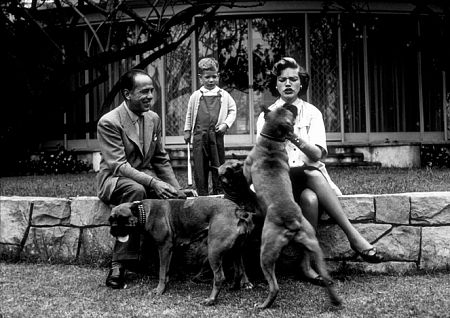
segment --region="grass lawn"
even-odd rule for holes
[[[329,168],[329,173],[333,180],[340,188],[344,194],[374,194],[395,193],[433,191],[450,191],[450,168],[418,169],[382,168]],[[84,173],[82,174],[73,174],[34,176],[6,177],[0,179],[0,195],[5,196],[51,196],[58,197],[81,196],[95,196],[96,192],[95,173]],[[179,170],[175,172],[182,187],[187,187],[187,177],[185,171]]]
[[[162,296],[155,296],[150,292],[157,284],[157,277],[138,275],[128,276],[129,280],[127,290],[114,290],[103,287],[107,269],[92,268],[69,265],[16,264],[3,264],[0,274],[0,315],[6,318],[19,317],[153,317],[391,317],[450,317],[450,274],[446,272],[417,275],[371,275],[365,274],[353,275],[337,278],[335,282],[337,291],[345,299],[343,308],[334,308],[330,306],[325,291],[321,288],[286,277],[279,277],[280,293],[271,309],[260,311],[254,308],[255,304],[264,300],[267,294],[267,286],[262,281],[252,290],[233,291],[225,290],[220,295],[218,304],[213,307],[205,307],[199,304],[210,292],[210,284],[195,284],[188,280],[175,280],[169,284],[168,291]]]
[[[155,296],[150,292],[157,284],[157,277],[134,274],[128,274],[128,288],[120,291],[108,289],[103,285],[108,269],[90,266],[37,264],[1,262],[0,267],[0,318],[21,317],[215,317],[446,317],[450,317],[450,272],[427,273],[404,275],[373,275],[353,273],[340,274],[336,279],[336,288],[344,300],[344,307],[336,309],[330,306],[325,292],[322,288],[279,275],[280,292],[273,308],[264,311],[254,310],[254,305],[264,300],[267,294],[267,286],[263,280],[258,282],[253,290],[232,291],[224,290],[220,296],[218,305],[211,307],[204,307],[199,303],[210,294],[210,284],[194,284],[190,280],[174,279],[164,296]],[[345,194],[369,193],[373,194],[430,191],[450,191],[450,169],[329,168],[330,175]],[[96,195],[95,173],[72,175],[33,176],[0,178],[0,194],[4,196],[53,196],[60,197]],[[181,185],[186,187],[186,173],[176,172]]]

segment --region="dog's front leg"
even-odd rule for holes
[[[168,273],[170,266],[172,254],[173,244],[172,240],[168,239],[167,241],[162,244],[158,245],[159,258],[160,262],[159,267],[159,282],[157,287],[153,291],[155,294],[160,295],[164,293],[166,286],[167,281],[168,283]]]
[[[316,236],[313,227],[306,221],[303,226],[303,231],[299,231],[294,238],[295,242],[302,244],[313,257],[319,274],[325,282],[325,288],[326,288],[331,302],[333,306],[338,306],[342,304],[342,299],[338,295],[336,291],[333,286],[333,282],[327,271],[323,253]]]

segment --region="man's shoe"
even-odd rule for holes
[[[122,267],[115,267],[110,270],[106,280],[106,286],[110,287],[113,289],[123,289],[125,285],[124,280],[124,268]]]

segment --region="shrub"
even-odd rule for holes
[[[19,161],[17,169],[18,174],[24,175],[37,174],[35,175],[52,174],[75,173],[88,172],[92,167],[86,161],[78,160],[74,151],[67,150],[62,146],[58,146],[57,151],[43,151],[36,155],[31,156],[29,159]]]
[[[422,145],[420,150],[421,164],[424,167],[450,167],[450,156],[448,148],[446,145]]]

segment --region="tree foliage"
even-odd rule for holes
[[[194,32],[198,31],[205,21],[212,18],[221,6],[232,7],[240,6],[239,2],[214,0],[210,1],[146,0],[142,1],[124,0],[1,0],[0,5],[0,38],[2,42],[2,49],[0,53],[0,62],[6,76],[6,85],[2,86],[6,115],[2,116],[0,137],[2,145],[13,147],[19,152],[23,149],[28,149],[45,139],[49,131],[62,128],[62,112],[72,103],[81,99],[108,80],[108,64],[138,55],[146,56],[134,68],[144,68],[160,57],[174,50],[188,37]],[[137,37],[142,40],[128,43],[125,47],[116,44],[117,35],[124,21],[137,25]],[[82,74],[87,70],[98,75],[88,81],[79,81],[74,84],[73,75]],[[118,92],[117,85],[113,85],[102,107],[107,108]],[[88,43],[82,43],[81,31],[87,33]],[[251,5],[260,5],[259,1]]]
[[[65,109],[75,109],[86,96],[109,80],[108,64],[138,55],[143,56],[136,68],[144,68],[160,57],[174,50],[194,32],[198,31],[205,21],[212,18],[221,6],[232,7],[241,6],[233,1],[214,0],[210,1],[146,0],[141,1],[125,0],[1,0],[0,5],[0,38],[2,42],[0,53],[0,64],[5,75],[1,89],[4,110],[0,122],[0,147],[7,150],[9,156],[2,156],[1,173],[5,174],[14,161],[39,148],[42,142],[54,137],[56,130],[62,139],[64,130],[63,118]],[[129,41],[125,47],[117,43],[117,39],[124,22],[136,25],[138,41]],[[113,84],[103,104],[102,109],[108,109],[119,89]],[[81,81],[79,74],[97,74]],[[83,44],[82,32],[86,32],[88,41]],[[80,114],[84,113],[85,109],[79,109]],[[251,5],[261,5],[259,1]]]

